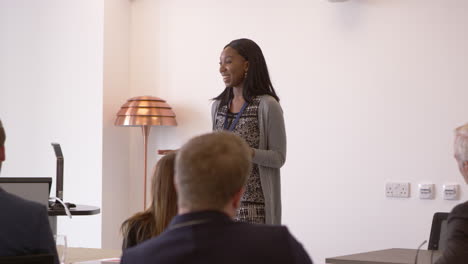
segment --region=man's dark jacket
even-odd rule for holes
[[[285,226],[259,225],[235,222],[223,213],[214,211],[204,211],[202,212],[190,213],[176,216],[171,222],[167,230],[157,237],[144,242],[125,251],[122,257],[121,264],[143,264],[147,263],[170,264],[179,263],[222,264],[250,264],[269,263],[267,264],[283,263],[312,264],[311,260],[302,246],[289,232]]]
[[[468,202],[465,202],[456,206],[449,215],[447,221],[447,239],[446,246],[441,257],[437,260],[436,264],[464,264],[468,263]]]
[[[55,257],[55,263],[58,263],[56,247],[48,219],[47,209],[45,206],[35,202],[26,200],[4,191],[0,186],[0,256],[12,256],[42,254],[53,254]]]

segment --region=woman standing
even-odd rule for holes
[[[252,149],[253,168],[245,188],[245,192],[241,200],[241,205],[237,213],[236,220],[243,222],[256,223],[281,224],[281,206],[280,169],[285,162],[286,154],[286,138],[283,114],[279,101],[271,82],[265,60],[261,49],[254,41],[247,39],[236,39],[225,46],[220,56],[220,72],[226,87],[222,93],[216,97],[212,107],[213,130],[226,130],[231,131],[244,139]]]

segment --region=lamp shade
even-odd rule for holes
[[[126,103],[122,105],[117,114],[117,117],[114,124],[117,126],[177,126],[176,116],[171,107],[166,101],[158,97],[146,96],[140,96],[128,99]]]

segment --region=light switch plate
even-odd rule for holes
[[[445,200],[458,200],[459,194],[459,185],[457,184],[444,184],[443,187],[443,196]]]
[[[434,199],[434,184],[428,183],[423,183],[418,185],[419,193],[419,198],[422,199]]]

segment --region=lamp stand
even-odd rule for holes
[[[143,140],[144,148],[144,208],[142,209],[146,210],[146,206],[147,190],[147,155],[148,139],[151,126],[146,125],[142,125]]]

